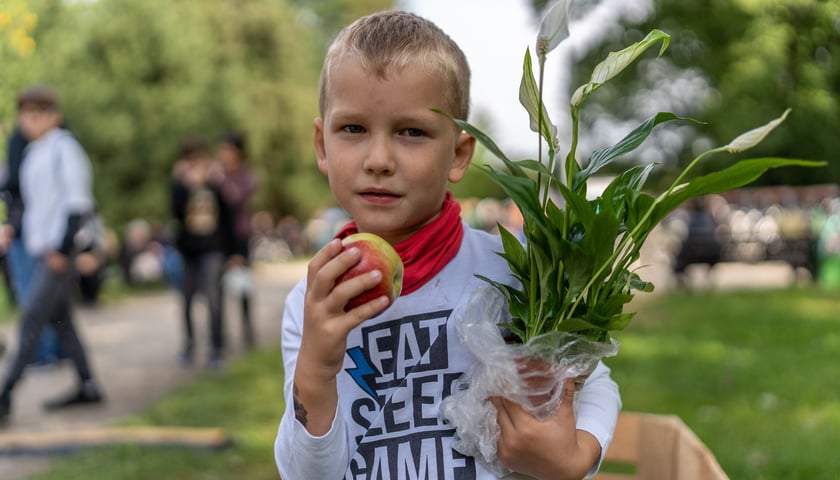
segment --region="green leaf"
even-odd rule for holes
[[[653,197],[644,193],[639,193],[632,199],[628,197],[627,212],[625,222],[628,231],[633,232],[638,228],[633,239],[637,246],[641,245],[656,223],[647,217],[647,212],[650,211],[655,202]],[[639,228],[640,223],[643,225]]]
[[[561,328],[563,331],[574,332],[580,332],[590,330],[603,330],[603,328],[579,317],[572,317],[567,319],[562,323]]]
[[[653,45],[661,41],[662,45],[659,52],[660,57],[669,45],[671,36],[661,30],[655,29],[650,32],[643,40],[631,45],[620,51],[609,53],[606,59],[599,63],[594,69],[589,82],[578,88],[573,95],[571,101],[572,107],[579,107],[585,99],[599,87],[616,76],[630,65],[636,58]]]
[[[621,330],[625,329],[635,315],[636,314],[631,312],[629,313],[625,313],[613,315],[608,317],[600,318],[595,322],[601,329],[609,331]]]
[[[627,196],[632,197],[641,190],[647,179],[655,164],[636,165],[615,178],[607,187],[602,194],[602,202],[611,206],[616,213],[616,217],[623,218],[626,208]]]
[[[749,184],[769,169],[788,166],[813,167],[824,166],[826,162],[774,157],[765,157],[742,160],[726,169],[708,174],[694,179],[677,187],[669,194],[659,199],[651,216],[651,223],[656,224],[687,199],[703,195],[723,192]]]
[[[530,124],[531,130],[540,134],[550,145],[554,145],[554,140],[557,136],[557,128],[551,122],[544,104],[542,104],[538,86],[533,73],[533,69],[530,52],[527,48],[523,64],[523,72],[520,84],[519,97],[520,102],[529,114]]]
[[[507,164],[510,161],[503,151],[498,147],[493,139],[476,127],[464,120],[453,118],[447,113],[437,109],[431,109],[435,112],[443,115],[449,118],[461,128],[474,137],[495,156]]]
[[[591,77],[590,82],[597,85],[601,85],[613,78],[625,69],[639,56],[656,43],[663,41],[658,55],[661,56],[667,48],[670,42],[671,36],[660,30],[654,29],[642,40],[619,51],[609,53],[606,59],[597,65],[594,70]]]
[[[558,188],[566,202],[569,209],[575,214],[575,218],[579,220],[583,225],[584,229],[588,231],[595,224],[595,210],[593,205],[584,197],[576,194],[563,184],[558,184]]]
[[[651,282],[642,280],[637,274],[633,273],[630,278],[629,287],[634,290],[649,293],[654,291],[655,285]]]
[[[503,247],[505,253],[504,257],[515,272],[524,273],[528,272],[528,258],[523,244],[511,233],[503,225],[498,225]]]
[[[592,155],[586,168],[575,174],[572,189],[577,190],[580,183],[586,182],[589,177],[622,156],[636,149],[651,133],[655,126],[668,121],[676,120],[689,121],[697,123],[704,123],[700,121],[686,117],[681,117],[669,112],[660,112],[646,120],[627,135],[620,141],[612,146],[597,150]]]
[[[517,288],[491,279],[485,276],[476,274],[475,276],[485,282],[491,285],[499,291],[506,299],[508,303],[509,311],[514,319],[519,319],[528,318],[528,308],[527,303],[524,298],[521,291]]]
[[[595,266],[592,258],[587,256],[577,244],[571,244],[568,260],[565,264],[568,283],[567,301],[571,302],[577,298],[583,291],[590,280],[594,271]]]
[[[531,170],[536,172],[542,175],[553,176],[553,172],[549,170],[548,166],[543,163],[536,160],[521,160],[516,162],[517,165],[524,169]],[[555,176],[554,180],[558,180]]]
[[[519,208],[526,221],[533,221],[542,217],[542,208],[539,202],[537,186],[535,181],[525,176],[510,176],[490,169],[489,175],[511,198]]]
[[[581,243],[587,254],[593,257],[595,265],[600,265],[607,261],[614,251],[616,239],[617,238],[622,224],[621,219],[616,216],[616,212],[608,205],[603,205],[601,209],[597,212],[593,223],[587,231]]]
[[[557,232],[559,232],[561,237],[566,237],[563,234],[563,230],[565,223],[566,214],[565,214],[564,210],[560,209],[553,201],[549,200],[546,206],[546,216],[550,224],[554,226]]]
[[[629,294],[619,294],[608,292],[603,297],[599,299],[598,303],[594,309],[598,315],[608,316],[621,313],[623,311],[624,305],[628,303],[633,299],[633,295]]]

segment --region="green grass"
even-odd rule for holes
[[[812,290],[750,291],[749,292],[676,294],[646,299],[639,306],[639,313],[629,328],[615,336],[622,345],[617,356],[606,360],[621,388],[625,410],[679,415],[710,448],[731,478],[744,480],[755,479],[835,479],[840,468],[840,456],[836,455],[837,434],[840,430],[840,377],[835,370],[840,353],[840,335],[837,294]]]
[[[284,404],[282,396],[282,363],[278,347],[239,357],[221,374],[208,373],[169,396],[141,415],[124,422],[129,425],[149,425],[224,428],[233,438],[233,446],[218,450],[206,450],[191,448],[108,447],[80,452],[59,461],[47,471],[32,477],[37,480],[79,480],[102,479],[139,480],[228,480],[238,478],[252,480],[276,480],[278,476],[273,455],[273,443]]]
[[[840,356],[840,335],[837,294],[807,289],[795,290],[672,294],[645,298],[633,306],[640,312],[628,329],[615,335],[621,344],[618,356],[606,360],[621,388],[625,410],[678,415],[709,446],[731,478],[742,480],[835,479],[840,468],[840,457],[835,453],[840,425],[840,379],[835,366]],[[234,436],[235,446],[219,451],[181,449],[113,448],[83,452],[59,462],[48,472],[33,478],[40,480],[109,479],[277,479],[271,447],[282,410],[282,372],[278,348],[242,357],[221,375],[208,375],[186,386],[131,422],[139,424],[223,427]]]

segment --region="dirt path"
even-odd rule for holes
[[[43,401],[71,390],[75,383],[75,373],[70,363],[43,370],[28,370],[14,393],[12,414],[8,425],[0,429],[2,435],[31,432],[53,432],[100,427],[143,410],[179,385],[204,372],[205,348],[208,333],[202,304],[196,311],[197,356],[194,367],[184,368],[177,363],[177,354],[182,343],[178,293],[168,291],[126,299],[91,310],[77,309],[77,324],[88,350],[93,368],[103,387],[107,400],[103,405],[78,407],[57,412],[46,412],[40,407]],[[305,262],[260,265],[254,270],[257,285],[254,319],[259,343],[279,346],[280,320],[284,298],[292,285],[305,275]],[[24,480],[30,475],[47,467],[53,457],[46,455],[0,455],[0,478],[7,480]],[[242,352],[238,312],[231,303],[228,308],[226,331],[232,357]],[[0,361],[0,373],[5,371],[16,349],[16,325],[6,325],[0,328],[10,350]]]

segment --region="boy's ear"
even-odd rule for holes
[[[462,131],[457,138],[455,148],[455,153],[452,164],[450,168],[448,180],[453,183],[459,182],[464,176],[473,156],[476,142],[476,139],[471,135]]]
[[[320,172],[326,175],[327,173],[327,166],[325,148],[324,140],[323,121],[319,116],[313,121],[314,129],[314,144],[318,167]]]

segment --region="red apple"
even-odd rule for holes
[[[382,274],[382,279],[376,286],[351,299],[344,308],[348,311],[358,306],[385,295],[389,300],[389,305],[400,295],[403,281],[404,266],[399,255],[387,241],[377,235],[369,233],[357,233],[345,237],[342,241],[343,251],[355,246],[359,249],[361,256],[360,261],[338,278],[337,284],[373,270],[379,270]]]

